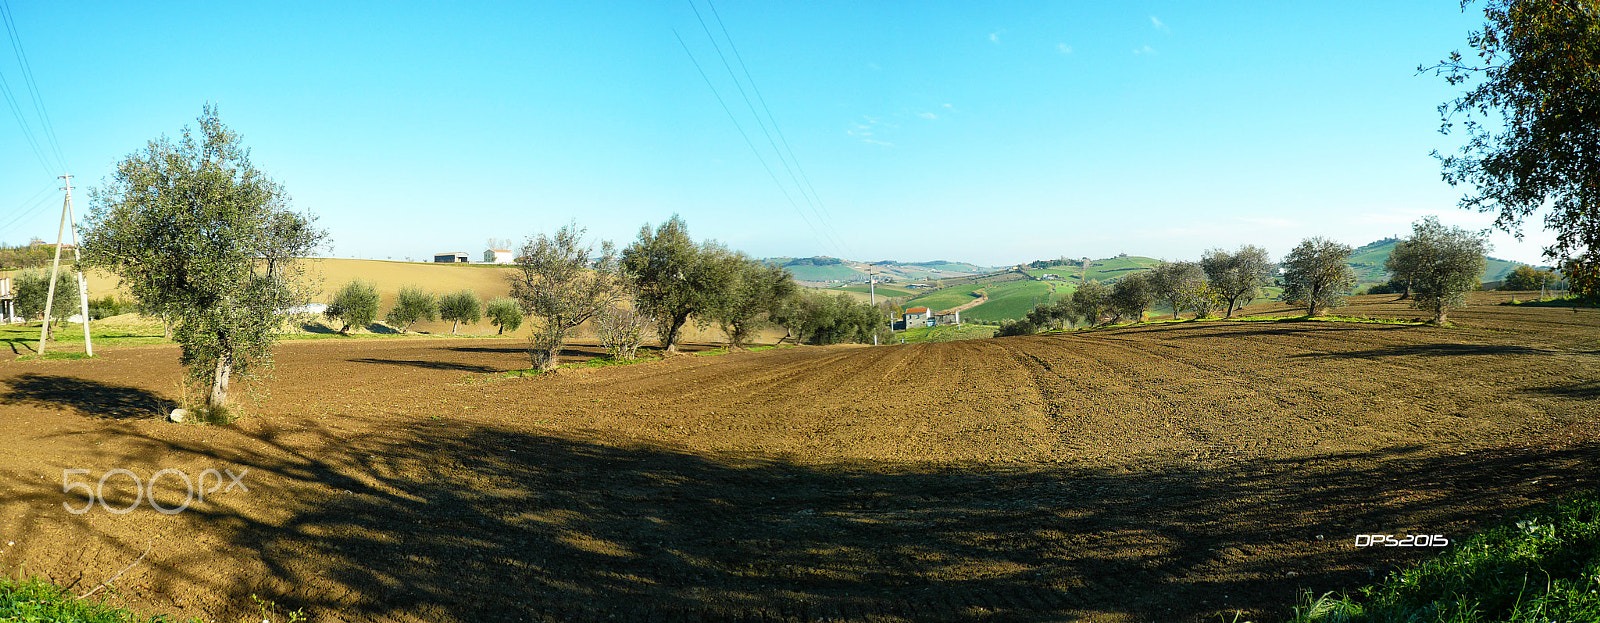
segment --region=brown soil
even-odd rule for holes
[[[1027,620],[1168,621],[1279,620],[1300,593],[1355,588],[1436,550],[1354,547],[1356,534],[1441,534],[1459,540],[1512,512],[1597,484],[1600,310],[1481,306],[1456,314],[1457,328],[1312,322],[1178,323],[1069,334],[884,347],[802,347],[505,378],[498,371],[527,367],[521,342],[510,340],[333,340],[284,343],[274,377],[235,425],[179,425],[160,421],[179,373],[173,347],[106,348],[96,360],[0,363],[0,573],[41,575],[83,593],[151,551],[114,583],[113,602],[146,611],[237,622],[256,594],[324,621],[731,620]],[[63,470],[76,468],[91,485],[110,469],[127,468],[144,480],[158,470],[246,469],[244,491],[217,492],[183,512],[69,513],[85,496],[62,491]],[[1385,297],[1364,297],[1344,314],[1420,316]],[[135,501],[130,480],[117,475],[104,490],[114,508]],[[176,507],[186,495],[181,480],[167,477],[155,490],[161,505]]]

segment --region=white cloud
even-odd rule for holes
[[[998,36],[999,32],[989,33],[988,37],[991,42],[998,43],[999,39]]]
[[[1151,47],[1146,45],[1141,48],[1137,48],[1133,50],[1133,54],[1138,55],[1156,55],[1157,51]]]
[[[881,71],[882,68],[876,63],[868,63],[867,66],[870,69],[877,71]]]
[[[894,144],[889,142],[871,139],[861,139],[863,142],[888,147],[894,146]]]
[[[1073,54],[1073,48],[1065,43],[1058,43],[1057,47],[1058,51],[1062,54]]]
[[[948,103],[944,103],[943,105],[942,103],[942,107],[947,108],[947,109],[952,108],[952,104]]]
[[[933,120],[937,118],[937,115],[931,112],[924,112],[917,115],[925,119]]]
[[[1166,32],[1170,32],[1170,28],[1167,27],[1164,23],[1154,16],[1150,16],[1150,19],[1154,28],[1161,31]]]

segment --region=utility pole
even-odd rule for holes
[[[875,288],[875,269],[869,266],[869,298],[872,306],[876,309]],[[874,332],[873,339],[873,345],[875,346],[879,345],[878,336],[875,330]]]
[[[65,181],[62,190],[66,191],[60,224],[58,231],[58,237],[44,312],[44,321],[37,351],[40,356],[45,355],[46,343],[51,335],[51,315],[58,277],[62,247],[69,222],[73,222],[71,207],[72,203],[70,175],[57,176]],[[84,335],[85,351],[88,356],[93,356],[87,291],[85,277],[81,271],[75,270],[80,301],[80,311]],[[79,244],[74,223],[72,230],[72,244],[74,252],[74,268],[81,258],[78,248]]]

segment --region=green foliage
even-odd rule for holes
[[[456,334],[460,322],[475,323],[482,319],[482,302],[471,289],[465,289],[457,292],[443,295],[438,300],[438,316],[443,320],[453,322],[451,334]]]
[[[1520,265],[1504,278],[1503,284],[1497,289],[1511,291],[1521,291],[1540,290],[1556,278],[1551,270],[1541,270],[1525,265]]]
[[[1454,544],[1442,555],[1390,574],[1383,582],[1361,590],[1359,596],[1304,598],[1293,619],[1297,623],[1354,623],[1400,621],[1476,622],[1481,621],[1600,621],[1600,511],[1600,500],[1591,492],[1543,508]]]
[[[737,262],[728,261],[732,254],[711,240],[697,246],[689,235],[686,223],[678,215],[674,215],[653,231],[648,225],[642,227],[637,240],[622,252],[621,267],[634,285],[636,308],[657,322],[663,348],[674,353],[681,330],[692,316],[704,323],[723,300],[732,281]]]
[[[1194,262],[1180,261],[1178,262],[1163,262],[1148,274],[1148,282],[1155,300],[1166,303],[1172,311],[1173,318],[1177,319],[1180,312],[1186,310],[1205,309],[1205,315],[1209,315],[1211,305],[1208,285],[1205,274],[1200,264]]]
[[[1449,309],[1466,306],[1466,293],[1478,287],[1486,264],[1484,254],[1487,244],[1482,237],[1459,228],[1443,226],[1436,217],[1430,216],[1414,223],[1412,236],[1395,247],[1387,263],[1397,276],[1410,284],[1414,295],[1413,306],[1434,313],[1434,324],[1444,324]]]
[[[1321,237],[1313,237],[1304,240],[1285,257],[1283,280],[1284,288],[1283,299],[1287,302],[1307,305],[1309,316],[1316,316],[1320,310],[1344,306],[1346,296],[1354,286],[1354,278],[1351,268],[1344,262],[1352,248]]]
[[[418,321],[434,321],[437,317],[437,301],[435,296],[415,286],[405,286],[399,290],[394,304],[385,317],[385,323],[404,332],[408,332],[411,326]]]
[[[980,323],[965,323],[960,325],[943,325],[932,327],[919,327],[906,330],[895,334],[893,339],[881,343],[928,343],[987,338],[995,336],[996,326]]]
[[[498,334],[504,334],[505,330],[515,331],[519,328],[523,318],[527,314],[515,299],[502,297],[493,300],[488,303],[485,312],[491,324],[500,328]]]
[[[1200,264],[1207,278],[1211,290],[1217,298],[1226,303],[1226,316],[1230,318],[1235,310],[1260,295],[1261,288],[1271,282],[1270,275],[1274,268],[1269,255],[1265,249],[1251,245],[1243,245],[1232,254],[1220,249],[1211,249],[1204,254]]]
[[[133,303],[116,298],[112,295],[108,294],[99,299],[89,299],[89,310],[91,318],[96,320],[119,315],[132,311]]]
[[[1031,335],[1037,332],[1038,327],[1027,319],[1010,321],[1003,321],[1000,325],[998,330],[995,334],[996,337],[1003,337],[1027,335]]]
[[[44,268],[50,266],[54,261],[56,245],[43,243],[36,240],[27,245],[14,247],[0,246],[0,270],[10,270],[36,268]]]
[[[324,311],[324,315],[330,320],[339,320],[342,325],[340,333],[346,335],[351,327],[363,327],[373,322],[376,317],[379,304],[379,295],[373,283],[354,278],[337,292]]]
[[[24,319],[42,319],[47,300],[50,279],[48,271],[23,271],[13,278],[15,312]],[[77,301],[77,286],[75,278],[72,273],[64,271],[58,277],[56,287],[56,296],[50,303],[52,308],[51,319],[58,323],[63,321],[74,313],[73,309]]]
[[[1073,307],[1081,320],[1093,326],[1101,323],[1102,319],[1111,309],[1111,288],[1098,281],[1091,281],[1078,287],[1072,294],[1071,302]]]
[[[1477,212],[1497,212],[1496,227],[1518,233],[1526,217],[1545,208],[1544,229],[1557,233],[1555,243],[1545,249],[1546,256],[1564,262],[1585,257],[1571,283],[1574,293],[1600,298],[1583,276],[1585,267],[1600,268],[1600,208],[1600,152],[1592,148],[1600,142],[1600,66],[1600,3],[1538,0],[1490,0],[1484,5],[1485,27],[1469,35],[1468,44],[1478,57],[1468,62],[1458,50],[1432,68],[1453,86],[1475,81],[1461,97],[1440,106],[1443,133],[1454,129],[1453,116],[1462,115],[1467,140],[1456,155],[1433,154],[1441,161],[1445,180],[1453,185],[1468,184],[1476,191],[1461,198],[1460,206]]]
[[[0,574],[0,621],[33,622],[111,623],[159,623],[171,620],[166,617],[142,618],[126,610],[111,607],[93,600],[79,599],[64,589],[41,578],[18,581]]]
[[[610,242],[602,241],[597,255],[593,245],[582,240],[586,230],[573,223],[562,227],[552,236],[541,234],[529,240],[522,248],[516,271],[511,277],[511,295],[541,323],[530,338],[530,359],[533,367],[548,371],[557,365],[560,352],[571,330],[599,314],[620,298],[622,285],[616,255]]]
[[[875,334],[883,344],[889,338],[887,314],[887,305],[874,306],[865,302],[858,302],[848,296],[839,294],[825,294],[810,290],[800,290],[783,301],[773,312],[772,321],[785,328],[796,341],[820,345],[848,342],[871,343]]]
[[[1143,273],[1130,275],[1119,280],[1113,285],[1108,299],[1109,307],[1115,318],[1113,322],[1124,320],[1139,322],[1143,320],[1144,312],[1148,310],[1155,300],[1155,290],[1151,287],[1149,279]]]
[[[729,349],[740,349],[754,331],[767,321],[783,300],[794,294],[798,290],[790,274],[780,267],[771,266],[738,254],[732,258],[732,280],[727,290],[711,314],[719,324],[729,339]]]
[[[85,221],[82,245],[84,264],[106,268],[120,277],[142,309],[175,322],[173,337],[181,345],[181,360],[193,384],[211,384],[207,405],[224,405],[230,380],[234,373],[247,377],[269,362],[275,332],[284,320],[280,310],[305,303],[310,293],[296,284],[299,270],[292,259],[306,256],[321,244],[327,234],[313,227],[313,219],[288,210],[285,190],[254,167],[237,134],[221,123],[214,106],[206,106],[198,121],[198,132],[186,127],[176,144],[163,136],[120,162],[107,184],[90,190],[92,208]]]

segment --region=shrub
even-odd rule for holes
[[[397,296],[395,305],[386,315],[385,320],[388,324],[399,329],[403,332],[407,332],[412,324],[420,320],[432,321],[436,319],[436,301],[434,296],[423,291],[419,288],[409,286],[401,288]]]
[[[451,334],[456,334],[459,324],[463,322],[476,323],[482,318],[481,301],[470,288],[440,297],[437,304],[439,317],[444,320],[453,322]]]
[[[355,278],[339,290],[325,309],[324,314],[329,320],[337,320],[343,323],[339,333],[346,334],[351,327],[364,327],[375,319],[379,302],[379,296],[375,285]]]
[[[499,328],[498,334],[503,334],[507,330],[515,331],[520,327],[522,320],[526,313],[515,299],[502,297],[489,302],[486,309],[486,314],[491,324]]]

